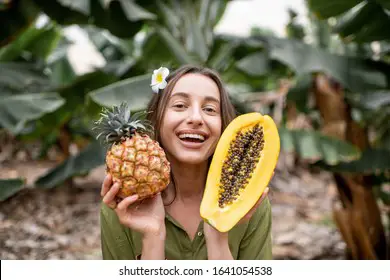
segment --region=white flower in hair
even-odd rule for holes
[[[164,89],[167,85],[166,79],[169,74],[169,69],[165,67],[160,67],[160,68],[153,71],[152,79],[151,80],[151,84],[152,90],[156,93],[158,93],[159,89]]]

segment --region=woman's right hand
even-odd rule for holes
[[[116,195],[120,188],[118,183],[113,184],[111,175],[109,173],[105,178],[102,185],[101,194],[104,203],[111,208],[114,209],[118,216],[120,223],[132,229],[141,233],[145,236],[154,236],[165,237],[165,211],[160,192],[151,198],[145,199],[141,202],[137,202],[138,195],[129,196],[118,203],[116,201]]]

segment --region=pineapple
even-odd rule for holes
[[[106,153],[106,172],[112,176],[113,183],[119,182],[121,187],[117,195],[117,199],[120,200],[130,195],[137,194],[140,200],[150,197],[165,189],[170,181],[170,164],[166,157],[165,153],[157,141],[151,139],[152,131],[151,127],[146,120],[141,120],[142,113],[136,113],[132,116],[126,103],[123,103],[119,106],[114,106],[111,111],[104,109],[99,120],[95,124],[95,128],[101,132],[97,135],[97,139],[103,138],[104,144],[109,146]]]

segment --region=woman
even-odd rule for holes
[[[201,220],[199,210],[211,158],[222,132],[235,116],[234,109],[218,74],[210,69],[193,66],[183,66],[168,77],[166,87],[153,97],[148,107],[148,117],[155,129],[155,136],[165,151],[171,165],[172,181],[163,192],[135,206],[136,195],[129,197],[117,204],[114,198],[119,189],[119,185],[113,184],[109,175],[102,184],[101,233],[103,259],[272,259],[271,226],[271,206],[267,196],[268,188],[250,212],[232,229],[223,234]],[[183,135],[204,139],[201,143],[188,142],[179,137]]]

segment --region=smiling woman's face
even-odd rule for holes
[[[176,159],[179,163],[192,164],[199,164],[205,162],[212,155],[221,134],[222,126],[221,118],[220,95],[218,87],[212,79],[206,76],[199,74],[192,73],[185,75],[178,80],[171,93],[165,112],[160,129],[161,140],[166,153],[171,160]]]

